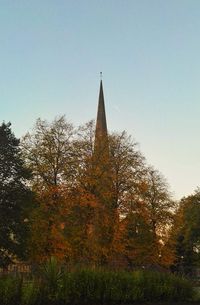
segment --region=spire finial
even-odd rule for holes
[[[102,80],[102,74],[104,73],[100,72],[100,80]]]

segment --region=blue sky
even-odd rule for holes
[[[194,0],[86,0],[0,0],[0,121],[11,121],[16,136],[20,137],[30,130],[38,117],[51,120],[57,115],[66,114],[67,119],[77,125],[96,117],[99,82],[99,72],[103,70],[103,77],[108,125],[109,130],[127,130],[140,144],[140,148],[150,164],[162,172],[167,179],[175,198],[190,194],[200,183],[200,73],[200,0]]]

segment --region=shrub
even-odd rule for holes
[[[39,276],[38,280],[40,289],[39,288],[40,299],[44,302],[48,302],[52,303],[57,301],[60,289],[62,277],[62,273],[61,268],[57,261],[53,256],[49,261],[48,261],[40,268],[39,272]]]
[[[4,277],[0,278],[0,305],[7,305],[69,305],[104,304],[108,305],[125,304],[149,302],[162,302],[190,301],[193,297],[193,291],[192,284],[185,279],[166,273],[143,271],[128,272],[122,271],[117,272],[99,269],[95,270],[90,269],[78,270],[71,272],[62,272],[56,261],[52,258],[48,263],[43,266],[38,276],[33,279],[23,283],[19,278],[9,277]]]
[[[61,299],[64,304],[118,304],[122,303],[125,304],[135,302],[143,302],[147,301],[151,302],[158,301],[183,301],[191,300],[193,296],[193,289],[191,284],[186,280],[170,274],[163,273],[142,271],[132,272],[116,272],[97,270],[82,270],[63,274],[62,283],[59,294]]]
[[[184,301],[191,300],[193,296],[193,288],[191,283],[185,279],[176,276],[172,274],[156,272],[144,271],[140,271],[135,273],[135,277],[139,275],[140,279],[140,288],[144,287],[143,288],[144,296],[144,301]]]
[[[39,285],[34,281],[30,281],[26,283],[25,283],[22,288],[22,304],[25,305],[39,305],[41,303],[41,299]]]
[[[12,276],[2,276],[0,279],[0,304],[3,305],[14,305],[21,304],[21,299],[22,283],[22,279]]]

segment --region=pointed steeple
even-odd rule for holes
[[[100,89],[99,93],[98,108],[97,114],[96,127],[96,131],[95,136],[96,138],[103,137],[101,136],[107,137],[107,126],[106,117],[105,108],[104,97],[103,88],[102,79],[100,82]]]

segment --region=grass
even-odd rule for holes
[[[198,297],[195,293],[191,283],[184,279],[171,274],[146,271],[137,271],[133,272],[119,271],[117,272],[105,270],[94,270],[90,269],[76,270],[72,272],[62,271],[56,261],[53,258],[49,263],[45,264],[40,270],[38,274],[29,281],[24,282],[19,278],[11,277],[0,277],[0,305],[55,305],[96,305],[105,304],[105,305],[150,303],[155,304],[177,302],[186,302],[197,301]]]
[[[0,304],[5,305],[15,305],[20,304],[21,297],[22,293],[22,279],[15,277],[6,276],[2,276],[0,279]]]

